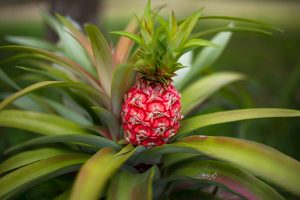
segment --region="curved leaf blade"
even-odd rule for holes
[[[9,158],[1,163],[0,164],[0,174],[1,174],[8,171],[13,170],[26,165],[33,163],[37,161],[42,160],[59,155],[65,154],[67,152],[65,151],[60,149],[50,148],[42,148],[40,149],[22,152]]]
[[[95,59],[93,57],[93,53],[91,45],[85,35],[75,26],[71,20],[57,13],[56,12],[56,16],[63,25],[69,30],[66,31],[70,31],[69,33],[78,41],[89,56],[91,59]],[[93,61],[94,63],[94,60]]]
[[[148,200],[152,200],[152,183],[154,175],[154,168],[152,168],[147,171],[143,173],[140,173],[136,174],[124,171],[121,171],[113,178],[108,190],[107,199],[110,200],[117,200],[121,199],[124,200],[141,199]]]
[[[27,94],[36,90],[48,87],[68,87],[81,90],[90,94],[92,94],[98,96],[100,95],[99,91],[98,91],[91,87],[85,84],[77,82],[73,82],[55,81],[42,81],[44,82],[39,82],[29,86],[15,93],[3,100],[0,104],[0,110],[1,110],[7,106],[15,100]],[[100,96],[101,98],[106,97],[104,96]]]
[[[130,39],[136,43],[140,45],[142,45],[143,44],[142,39],[141,37],[133,33],[125,31],[114,31],[110,32],[110,33],[126,37]]]
[[[244,79],[244,76],[242,74],[233,72],[219,72],[205,77],[197,81],[188,87],[184,89],[182,93],[181,92],[182,98],[181,97],[182,105],[181,111],[183,115],[188,114],[191,110],[204,101],[210,96],[218,90],[226,85],[227,85],[235,81]]]
[[[228,164],[218,161],[206,160],[201,161],[197,161],[186,163],[182,166],[176,165],[176,168],[170,173],[172,177],[175,176],[181,177],[183,176],[215,183],[220,184],[225,186],[234,192],[242,196],[247,199],[256,200],[254,199],[275,200],[283,200],[284,198],[277,192],[271,187],[257,178],[247,172],[232,165]]]
[[[66,143],[73,142],[80,145],[90,145],[98,149],[105,147],[111,147],[117,150],[118,150],[122,147],[121,146],[114,142],[110,140],[103,137],[92,135],[74,134],[71,134],[67,135],[58,135],[46,136],[35,138],[14,146],[6,150],[5,153],[7,154],[29,147],[36,145],[50,144],[53,143]]]
[[[54,200],[69,200],[70,194],[71,192],[72,191],[68,190],[59,195],[54,198]]]
[[[122,150],[117,154],[110,148],[103,148],[90,159],[84,165],[79,172],[77,176],[72,190],[70,200],[83,200],[81,199],[97,200],[101,194],[107,182],[115,173],[126,161],[134,152],[133,146],[129,145]]]
[[[201,16],[203,17],[199,17],[198,20],[223,20],[234,21],[247,23],[254,24],[267,27],[268,28],[278,31],[282,32],[282,29],[279,28],[267,23],[255,20],[243,18],[228,16]]]
[[[300,111],[296,110],[287,109],[269,108],[256,108],[252,109],[242,109],[226,111],[211,113],[197,116],[189,118],[180,122],[181,125],[179,133],[175,135],[174,139],[183,137],[189,135],[189,133],[200,128],[212,125],[224,123],[244,120],[251,119],[263,118],[286,117],[300,117]]]
[[[202,36],[207,35],[215,33],[228,31],[233,32],[251,32],[265,35],[272,36],[273,34],[272,32],[258,28],[250,27],[237,26],[234,26],[230,27],[222,27],[214,28],[203,31],[202,31],[191,36],[193,38],[200,37],[204,37]]]
[[[51,135],[72,134],[88,134],[89,132],[78,125],[70,121],[55,115],[27,111],[11,110],[4,110],[0,112],[0,126],[3,127],[17,128],[20,129],[25,130],[44,135]]]
[[[48,104],[61,116],[66,119],[68,119],[74,122],[83,126],[92,126],[93,124],[93,123],[83,116],[79,114],[79,113],[64,105],[63,104],[56,101],[45,98],[43,98],[47,103]]]
[[[6,40],[13,43],[26,46],[30,46],[43,49],[46,50],[53,51],[57,51],[58,49],[55,45],[49,42],[42,39],[32,37],[24,36],[9,36],[5,37]]]
[[[85,29],[88,35],[92,48],[95,61],[95,66],[98,74],[99,80],[105,92],[109,95],[110,95],[110,90],[112,75],[112,71],[113,63],[112,59],[111,50],[106,40],[101,32],[97,27],[97,26],[90,24],[85,25]]]
[[[71,154],[56,156],[45,160],[39,161],[21,168],[13,172],[6,175],[0,179],[0,199],[7,199],[18,193],[23,191],[47,179],[77,170],[81,164],[87,160],[88,156],[81,154],[75,153]]]
[[[206,47],[197,55],[193,64],[190,70],[186,76],[182,80],[175,84],[177,89],[182,90],[184,87],[198,76],[200,75],[201,71],[205,68],[212,66],[217,60],[219,58],[226,47],[231,38],[232,34],[231,32],[223,32],[219,33],[210,40],[212,43],[218,46],[218,48],[210,47]]]
[[[49,51],[44,50],[32,47],[23,46],[11,45],[9,46],[2,46],[0,47],[0,51],[17,51],[30,53],[39,55],[39,58],[42,58],[64,66],[77,72],[78,75],[84,75],[84,78],[88,81],[94,86],[98,89],[100,89],[99,84],[95,77],[90,73],[83,68],[82,66],[70,59],[56,54]]]
[[[134,83],[135,79],[136,73],[133,69],[135,65],[119,65],[114,71],[113,75],[111,92],[112,110],[115,115],[115,116],[119,117],[121,113],[121,105],[123,101],[124,95],[130,88]]]
[[[181,147],[196,150],[213,158],[214,158],[230,162],[262,178],[272,182],[300,196],[300,192],[298,187],[300,184],[300,162],[272,148],[256,142],[233,138],[224,137],[202,136],[189,136],[175,143],[168,145],[169,146]]]
[[[99,107],[92,107],[92,109],[96,111],[101,119],[107,126],[113,139],[116,140],[118,140],[120,136],[120,126],[121,126],[118,119],[114,116],[114,114],[107,110],[103,108]]]
[[[122,36],[119,39],[115,49],[114,56],[114,60],[116,63],[117,64],[125,63],[129,56],[131,50],[135,42],[126,37]],[[138,28],[137,23],[135,19],[132,19],[128,24],[125,29],[126,32],[135,33],[136,33]]]

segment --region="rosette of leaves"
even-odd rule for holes
[[[211,66],[223,51],[231,36],[231,32],[240,31],[249,31],[269,34],[273,27],[254,21],[231,17],[214,16],[204,17],[201,10],[178,23],[173,13],[168,21],[160,16],[156,10],[151,10],[149,1],[144,12],[156,17],[153,26],[162,27],[171,31],[179,37],[189,39],[191,46],[186,51],[211,44],[201,50],[190,70],[184,77],[175,83],[182,96],[182,114],[186,116],[180,123],[179,132],[166,144],[149,149],[142,146],[134,146],[123,139],[123,133],[120,116],[123,96],[134,83],[136,76],[134,62],[140,45],[133,42],[142,37],[137,23],[133,20],[127,27],[125,32],[116,32],[122,35],[115,47],[111,47],[101,32],[95,25],[87,24],[83,31],[71,20],[60,15],[52,16],[43,13],[44,20],[56,31],[60,39],[56,45],[40,39],[24,37],[8,37],[10,41],[20,45],[0,46],[0,52],[13,52],[12,56],[1,61],[1,66],[14,65],[26,72],[16,77],[10,77],[1,69],[1,80],[9,87],[8,91],[1,93],[0,114],[0,127],[19,129],[36,134],[34,138],[7,149],[1,157],[0,172],[0,199],[11,199],[42,191],[38,198],[72,199],[70,200],[123,199],[224,199],[234,197],[238,199],[284,199],[268,182],[300,197],[300,162],[270,147],[255,142],[237,138],[201,135],[201,128],[213,125],[256,118],[285,117],[300,117],[300,111],[296,110],[273,108],[259,108],[232,110],[196,115],[192,112],[218,90],[236,81],[245,79],[244,75],[234,72],[218,72],[198,77],[203,68]],[[221,27],[205,30],[189,36],[197,22],[210,19],[228,20],[247,25]],[[197,40],[198,37],[218,32],[211,41]]]

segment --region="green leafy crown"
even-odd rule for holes
[[[203,11],[201,9],[179,23],[177,22],[173,10],[168,20],[158,14],[160,9],[155,10],[151,10],[151,4],[149,0],[142,17],[137,19],[140,31],[139,35],[123,31],[115,31],[113,33],[125,36],[136,42],[139,46],[135,55],[135,64],[142,77],[152,80],[161,82],[165,82],[175,75],[175,71],[184,67],[177,60],[185,53],[200,46],[214,46],[214,44],[206,40],[189,37]]]

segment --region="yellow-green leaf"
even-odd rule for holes
[[[0,166],[0,174],[29,164],[34,162],[52,157],[66,153],[66,151],[64,150],[52,148],[40,148],[42,149],[33,150],[22,152],[9,158],[1,163]]]
[[[152,168],[147,171],[143,173],[132,173],[125,171],[121,171],[115,175],[115,176],[112,180],[110,185],[109,185],[107,197],[108,200],[121,200],[119,199],[126,200],[140,199],[147,200],[152,200],[153,198],[152,184],[154,175],[154,168]]]
[[[219,72],[205,77],[197,81],[183,90],[182,94],[181,92],[182,98],[181,97],[182,105],[182,114],[184,115],[190,112],[191,110],[204,101],[214,93],[221,88],[235,81],[243,79],[244,77],[242,74],[233,72]]]
[[[12,196],[17,194],[47,179],[77,170],[79,166],[87,160],[88,156],[83,154],[73,153],[74,154],[69,154],[56,156],[48,159],[35,162],[12,172],[0,178],[0,197],[2,200],[11,198]]]
[[[85,199],[92,200],[98,200],[106,185],[109,179],[114,176],[115,172],[119,169],[134,152],[134,149],[132,145],[129,145],[120,152],[116,154],[112,148],[103,148],[97,153],[89,159],[81,169],[76,178],[71,194],[70,200],[81,200]]]
[[[280,186],[285,189],[294,193],[300,196],[299,184],[300,186],[300,162],[272,148],[256,142],[233,138],[208,136],[191,136],[182,139],[175,143],[168,145],[169,146],[192,149],[216,159],[227,161],[236,165],[246,170],[251,173],[271,182]]]
[[[72,134],[86,134],[89,132],[75,123],[55,115],[41,113],[35,112],[15,110],[4,110],[0,112],[0,126],[3,127],[17,128],[45,135],[51,135]]]
[[[186,136],[191,132],[203,127],[211,125],[230,122],[243,120],[250,119],[262,118],[285,117],[300,117],[300,111],[296,110],[287,109],[269,108],[254,108],[252,109],[244,109],[225,111],[206,114],[188,118],[188,119],[181,121],[181,125],[179,133],[174,137],[178,138]]]

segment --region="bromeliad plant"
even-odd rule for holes
[[[197,77],[203,67],[208,67],[215,61],[227,44],[233,31],[251,31],[269,34],[269,32],[258,28],[228,25],[230,26],[206,30],[193,35],[191,33],[198,21],[210,19],[220,19],[254,24],[268,28],[273,27],[250,20],[230,17],[204,17],[201,10],[179,22],[176,20],[173,12],[168,20],[160,16],[157,10],[152,10],[149,1],[142,17],[137,19],[137,23],[131,22],[125,31],[113,33],[121,36],[116,48],[111,48],[102,34],[95,25],[89,24],[85,26],[86,36],[73,21],[58,15],[54,17],[43,14],[45,21],[58,33],[60,40],[57,45],[33,38],[9,37],[8,40],[22,45],[1,47],[0,51],[17,51],[21,53],[1,61],[1,66],[13,63],[28,73],[19,77],[11,78],[1,70],[1,79],[16,92],[9,94],[1,93],[3,100],[0,104],[0,126],[20,129],[40,135],[7,149],[2,156],[3,160],[0,165],[0,199],[11,199],[25,191],[51,179],[61,180],[62,187],[55,186],[48,190],[52,191],[48,197],[58,195],[56,199],[86,200],[107,199],[113,200],[150,199],[203,199],[220,198],[225,199],[233,196],[237,199],[284,199],[277,191],[256,177],[276,185],[296,195],[300,195],[300,163],[294,159],[262,144],[246,140],[227,137],[201,135],[201,128],[212,125],[255,118],[280,117],[300,117],[300,111],[286,109],[264,108],[232,110],[198,115],[190,114],[202,103],[218,90],[232,82],[244,79],[243,75],[233,72],[217,72],[201,78]],[[203,46],[196,63],[185,76],[174,83],[172,79],[176,71],[184,67],[177,61],[183,54]],[[197,38],[214,32],[220,32],[210,41]],[[34,83],[22,89],[19,84],[25,83]]]

